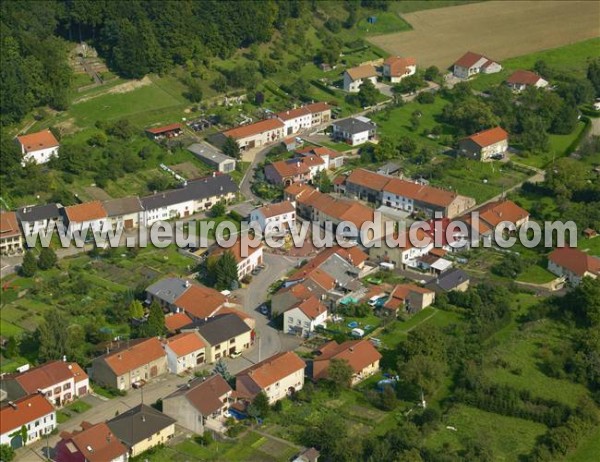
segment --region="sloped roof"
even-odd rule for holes
[[[328,361],[335,359],[346,360],[355,373],[359,373],[366,367],[379,360],[382,356],[368,340],[352,340],[339,344],[334,341],[329,342],[319,349],[320,354],[314,358],[315,362],[324,361]]]
[[[22,222],[33,222],[37,221],[50,220],[59,218],[60,214],[57,204],[53,203],[43,205],[27,206],[19,208],[16,212],[18,219]]]
[[[248,246],[247,256],[242,256],[242,243],[239,238],[232,247],[227,248],[218,246],[211,255],[218,256],[228,251],[232,253],[235,259],[238,264],[246,259],[256,252],[261,251],[262,247],[262,243],[257,247]]]
[[[480,54],[468,51],[460,58],[453,65],[465,68],[470,68],[476,64],[479,60],[484,59],[489,60],[485,56]]]
[[[65,207],[65,212],[69,221],[79,223],[101,219],[107,217],[107,213],[100,201],[92,201],[76,205]]]
[[[145,404],[139,404],[107,421],[107,425],[117,437],[120,440],[129,447],[131,447],[149,438],[175,423],[175,419]]]
[[[345,180],[347,184],[351,183],[377,191],[382,191],[385,185],[390,181],[391,177],[379,174],[365,169],[360,168],[354,170],[347,176]]]
[[[54,412],[54,408],[46,398],[40,394],[33,394],[14,401],[15,407],[7,404],[0,409],[0,434],[4,434],[15,429],[20,429],[22,426],[39,418]]]
[[[182,126],[178,123],[174,123],[167,125],[153,128],[149,128],[145,131],[155,135],[176,130],[181,130]]]
[[[17,219],[15,212],[10,211],[8,212],[0,212],[0,237],[4,238],[19,235],[21,234],[18,224]]]
[[[281,202],[272,204],[268,204],[257,209],[256,211],[260,212],[265,218],[269,218],[280,215],[295,212],[295,208],[293,204],[289,201],[283,201]]]
[[[44,389],[49,388],[57,384],[68,380],[72,378],[78,381],[84,380],[88,375],[75,363],[69,363],[61,361],[51,361],[31,369],[22,373],[17,374],[12,377],[17,381],[24,391],[30,394],[36,393],[38,389]]]
[[[342,130],[351,134],[355,134],[362,133],[366,131],[370,131],[376,129],[376,124],[362,120],[352,117],[350,118],[335,121],[332,125]]]
[[[178,357],[185,356],[194,352],[205,349],[205,344],[196,332],[183,332],[164,340],[165,347],[169,347]]]
[[[25,135],[19,136],[17,138],[22,147],[25,151],[27,153],[45,149],[59,146],[59,142],[55,137],[50,130],[44,130],[42,131],[33,133]]]
[[[318,316],[327,311],[327,309],[315,296],[310,296],[310,297],[298,303],[289,309],[297,308],[301,310],[309,319],[316,319]]]
[[[246,369],[237,374],[237,378],[246,376],[252,380],[259,388],[263,390],[281,380],[305,368],[306,364],[296,353],[290,351],[277,354]]]
[[[589,272],[600,276],[600,258],[591,256],[575,248],[564,247],[556,249],[549,254],[548,260],[576,274],[581,277],[582,276]]]
[[[483,148],[497,143],[508,139],[508,134],[505,130],[500,127],[497,127],[479,132],[470,136],[466,138],[470,140],[478,145]]]
[[[232,389],[222,376],[217,374],[206,379],[202,378],[198,378],[193,380],[165,398],[165,400],[175,397],[183,395],[192,406],[204,416],[208,416],[221,408],[225,405],[221,399],[225,395],[233,391]]]
[[[251,328],[235,314],[226,314],[222,315],[218,315],[210,318],[204,323],[198,326],[197,330],[200,334],[209,344],[214,346],[251,331]]]
[[[184,312],[182,312],[169,314],[165,315],[165,325],[168,331],[173,332],[183,327],[192,323],[192,319]]]
[[[246,125],[238,127],[225,131],[223,135],[236,139],[241,139],[284,127],[284,123],[277,118],[270,118]]]
[[[478,209],[480,215],[480,219],[482,219],[488,224],[494,227],[505,221],[515,223],[529,216],[529,212],[526,210],[520,207],[512,201],[508,200],[502,200],[489,203]]]
[[[456,193],[427,185],[424,185],[396,178],[391,178],[384,187],[383,190],[395,194],[410,198],[417,201],[429,204],[446,207],[450,205],[457,197]]]
[[[353,81],[361,79],[366,78],[377,76],[376,70],[374,66],[370,64],[359,66],[347,69],[346,71]]]
[[[143,209],[140,199],[136,196],[132,197],[119,198],[108,200],[103,202],[103,206],[109,217],[117,216],[134,213],[141,212]]]
[[[70,439],[84,457],[87,462],[103,462],[110,461],[128,452],[127,448],[121,443],[119,439],[111,430],[107,424],[103,422],[92,425],[86,422],[82,422],[82,431],[70,433],[66,432],[61,433],[61,438],[65,440]]]
[[[399,57],[393,56],[388,58],[384,61],[384,65],[388,65],[390,69],[390,75],[392,77],[405,75],[409,66],[416,66],[416,59],[412,57]]]
[[[409,297],[411,293],[430,294],[435,293],[428,289],[417,286],[413,284],[397,284],[394,288],[384,306],[386,308],[395,310],[403,306],[405,302],[405,300]]]
[[[543,80],[539,75],[534,72],[526,70],[517,70],[510,75],[507,80],[507,83],[511,84],[522,85],[535,85],[539,80]]]
[[[129,346],[126,344],[120,348],[100,357],[104,360],[116,376],[120,376],[128,372],[165,356],[161,343],[157,338],[153,337],[152,338],[135,340],[129,342]]]
[[[227,298],[221,293],[214,289],[194,283],[189,286],[173,303],[178,307],[196,318],[205,318],[211,316],[221,306],[226,302]]]

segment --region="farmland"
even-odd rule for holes
[[[465,52],[470,50],[488,54],[491,58],[500,60],[553,48],[598,36],[598,16],[600,12],[600,5],[595,2],[507,2],[491,1],[448,8],[434,9],[404,14],[403,18],[411,25],[413,30],[368,38],[370,42],[391,54],[417,56],[421,66],[435,65],[444,69],[448,67]]]

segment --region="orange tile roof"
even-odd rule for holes
[[[488,59],[483,55],[476,53],[470,52],[470,51],[466,53],[453,64],[457,66],[465,68],[470,68],[482,58]]]
[[[282,128],[285,126],[278,118],[270,118],[246,125],[238,127],[225,131],[223,135],[236,139],[241,139],[266,132]]]
[[[468,137],[467,138],[481,147],[486,147],[508,139],[508,134],[505,130],[500,127],[497,127],[479,132]]]
[[[522,70],[518,70],[511,74],[507,80],[507,83],[511,84],[534,85],[540,80],[543,79],[538,75],[532,71]]]
[[[297,108],[288,110],[280,112],[276,114],[278,118],[285,121],[290,120],[307,115],[312,114],[307,108],[303,107],[299,107]]]
[[[173,332],[183,327],[192,323],[192,319],[183,311],[182,312],[170,314],[165,315],[165,325],[168,331]]]
[[[216,290],[197,284],[191,284],[187,290],[174,301],[175,305],[187,313],[197,318],[207,318],[213,315],[227,300],[225,296]]]
[[[16,214],[15,212],[10,211],[8,212],[0,212],[0,238],[7,238],[17,236],[21,234],[18,224]]]
[[[298,303],[289,309],[298,308],[310,319],[316,319],[320,315],[327,311],[327,309],[315,296],[310,296],[310,297]]]
[[[306,364],[296,353],[290,351],[280,353],[254,365],[238,374],[237,377],[247,376],[263,390],[281,380],[305,368]]]
[[[402,57],[388,57],[384,62],[384,64],[389,66],[390,70],[390,76],[396,77],[397,76],[402,76],[406,74],[409,66],[416,66],[416,59],[411,57],[404,58]]]
[[[128,450],[111,431],[107,424],[103,422],[92,425],[86,422],[82,422],[82,431],[70,433],[66,432],[61,433],[62,440],[71,440],[87,462],[105,462],[113,460],[123,455],[127,454]]]
[[[265,166],[275,169],[280,176],[284,178],[301,174],[304,174],[310,171],[310,167],[316,166],[324,164],[324,160],[320,157],[315,155],[307,156],[277,161]]]
[[[377,191],[383,190],[384,186],[390,181],[390,177],[383,175],[361,168],[353,170],[350,175],[348,175],[346,179],[346,183],[350,183],[355,184]]]
[[[314,271],[318,269],[322,264],[334,254],[337,254],[352,264],[358,266],[368,259],[368,255],[357,246],[346,248],[338,246],[333,246],[325,249],[304,265],[290,276],[289,280],[295,280],[307,277]]]
[[[30,422],[54,412],[52,404],[41,394],[33,394],[14,401],[16,409],[9,405],[3,406],[0,410],[0,434],[4,434],[13,430],[18,429]]]
[[[384,187],[383,190],[391,193],[410,198],[417,201],[429,204],[446,207],[450,205],[457,197],[456,193],[437,188],[408,181],[397,178],[391,178]]]
[[[355,67],[345,70],[349,75],[353,81],[361,79],[366,78],[377,76],[377,73],[373,65],[369,64]]]
[[[295,200],[304,203],[312,194],[316,193],[316,189],[306,184],[295,183],[287,187],[284,191],[286,195],[291,196]]]
[[[100,201],[93,201],[76,205],[65,207],[65,211],[69,222],[83,222],[101,219],[107,217],[107,213]]]
[[[36,393],[38,389],[45,389],[50,388],[59,383],[64,382],[72,378],[76,381],[85,380],[89,376],[75,363],[69,363],[61,361],[51,361],[14,376],[15,379],[27,394],[31,394]]]
[[[248,253],[247,257],[242,257],[242,244],[239,238],[232,247],[226,248],[222,247],[218,247],[213,251],[212,255],[217,256],[221,255],[227,251],[230,251],[233,255],[235,259],[238,264],[256,252],[260,251],[262,248],[262,244],[254,248],[249,246],[247,253]]]
[[[44,130],[42,131],[25,135],[19,136],[17,138],[22,147],[25,151],[27,153],[40,150],[59,146],[60,145],[58,141],[55,137],[50,130]]]
[[[278,203],[266,205],[257,209],[266,218],[277,216],[284,214],[291,213],[295,212],[295,208],[293,204],[289,201],[283,201]]]
[[[195,332],[184,332],[164,340],[165,347],[167,346],[179,357],[184,356],[205,348],[205,344],[197,333]]]
[[[411,293],[430,294],[434,293],[433,291],[417,286],[413,284],[397,284],[394,288],[390,295],[390,297],[385,303],[384,307],[388,309],[396,310],[404,305],[405,301]]]
[[[519,221],[529,217],[529,212],[519,206],[510,200],[503,200],[489,203],[481,207],[477,210],[480,214],[480,218],[493,227],[495,227],[502,222],[507,221],[515,224]]]
[[[331,110],[331,106],[328,103],[324,102],[316,102],[306,105],[305,108],[310,112],[314,114],[329,111]]]
[[[224,407],[223,397],[232,392],[232,389],[222,376],[217,374],[212,376],[205,380],[199,379],[191,384],[191,387],[187,390],[182,390],[186,398],[194,408],[201,412],[206,418],[218,410]],[[178,394],[182,391],[177,391],[173,394]]]
[[[159,134],[175,130],[181,130],[182,128],[181,124],[177,123],[173,123],[168,125],[159,127],[146,129],[146,133],[147,132],[154,134]]]
[[[158,339],[154,338],[141,339],[132,345],[123,347],[107,354],[102,357],[106,363],[117,377],[151,362],[156,360],[165,355],[161,343]]]
[[[583,276],[587,273],[591,273],[600,276],[600,258],[591,256],[575,248],[564,247],[556,249],[549,254],[548,260],[580,276]]]
[[[318,350],[322,353],[314,358],[314,362],[329,361],[333,359],[337,359],[346,360],[352,368],[355,373],[359,373],[365,368],[381,359],[382,356],[368,340],[354,340],[343,342],[341,345],[334,341],[329,342]]]

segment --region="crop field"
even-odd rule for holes
[[[434,9],[405,14],[403,18],[412,26],[413,30],[368,38],[370,42],[392,54],[416,56],[421,66],[435,65],[441,68],[446,68],[468,50],[483,53],[494,59],[501,60],[561,46],[598,36],[598,16],[600,12],[600,5],[596,2],[579,1],[537,2],[533,1],[511,2],[491,1],[448,8]]]

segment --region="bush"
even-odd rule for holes
[[[417,101],[421,104],[433,104],[435,100],[435,96],[432,92],[426,91],[422,91],[424,92],[419,93],[417,97],[416,96]]]

